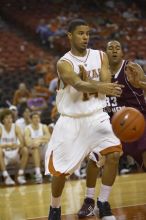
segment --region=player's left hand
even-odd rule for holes
[[[137,64],[132,62],[129,62],[126,66],[126,68],[125,73],[129,82],[135,87],[139,88],[140,86],[140,82],[142,79],[142,75],[143,77],[144,73],[140,65]]]
[[[88,79],[87,72],[84,67],[85,66],[80,65],[79,68],[80,72],[79,73],[80,78],[84,81],[87,81]]]

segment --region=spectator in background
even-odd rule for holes
[[[39,74],[42,74],[46,85],[48,85],[53,78],[53,74],[51,73],[54,73],[54,64],[49,62],[48,60],[44,59],[42,59],[41,62],[40,61],[36,68],[36,72]]]
[[[13,122],[17,122],[16,121],[18,117],[18,111],[16,106],[12,105],[9,107],[9,109],[12,113],[13,118]]]
[[[41,172],[41,161],[42,159],[44,163],[44,157],[47,145],[48,142],[50,138],[50,134],[47,126],[41,123],[40,121],[40,117],[39,113],[35,112],[34,111],[31,115],[31,124],[26,127],[25,132],[25,141],[27,146],[31,151],[33,158],[35,166],[35,177],[36,183],[42,183],[43,181],[42,175]]]
[[[13,99],[13,105],[18,106],[22,103],[26,102],[30,96],[30,93],[25,84],[26,83],[20,83],[18,89],[15,91]]]
[[[47,102],[45,98],[43,97],[38,97],[38,92],[37,94],[35,89],[32,89],[31,94],[31,98],[28,99],[27,103],[28,107],[32,110],[30,111],[40,111],[40,112],[46,108],[47,108]]]
[[[23,136],[22,138],[21,129],[14,123],[13,122],[13,117],[12,112],[8,109],[6,109],[1,112],[0,119],[1,124],[0,129],[0,166],[4,180],[5,184],[8,185],[15,185],[15,181],[11,178],[6,168],[7,165],[11,163],[15,163],[20,162],[20,167],[18,172],[17,181],[20,184],[25,184],[26,182],[24,175],[24,170],[26,166],[28,157],[28,151],[26,147],[24,147]]]
[[[50,81],[49,88],[50,94],[51,92],[50,103],[52,103],[54,105],[55,104],[56,92],[58,85],[58,77],[56,77]]]
[[[16,125],[18,125],[21,129],[23,136],[24,134],[25,127],[31,123],[31,120],[30,115],[31,111],[29,107],[28,108],[27,103],[22,103],[19,108],[19,110],[18,114],[20,118],[16,120]]]
[[[43,78],[39,78],[38,80],[38,84],[35,86],[34,87],[35,92],[36,96],[36,97],[40,97],[45,99],[47,103],[50,97],[50,93],[48,89],[48,87],[47,89]]]
[[[29,69],[31,72],[35,72],[36,70],[37,65],[38,63],[38,59],[33,55],[35,54],[30,54],[28,57],[27,62],[28,71]]]
[[[55,77],[55,78],[51,80],[49,86],[49,90],[51,94],[56,94],[56,91],[58,83],[58,77]]]
[[[49,38],[49,37],[53,35],[53,30],[52,32],[51,27],[48,23],[47,25],[45,19],[41,19],[37,27],[36,32],[39,36],[41,40],[42,45],[43,44],[46,44],[48,42]]]

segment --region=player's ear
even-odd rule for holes
[[[71,32],[68,32],[67,35],[69,40],[73,39],[72,38],[72,36]]]

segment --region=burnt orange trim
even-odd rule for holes
[[[53,151],[52,151],[49,161],[48,165],[48,169],[50,173],[54,176],[58,176],[65,175],[66,176],[71,175],[67,173],[65,174],[55,170],[53,163]]]
[[[104,155],[115,152],[122,152],[122,145],[120,144],[121,145],[113,146],[109,147],[101,151],[100,150],[101,155]]]

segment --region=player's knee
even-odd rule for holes
[[[115,152],[111,153],[107,155],[106,156],[106,160],[112,163],[118,163],[120,158],[121,154],[120,152]]]
[[[28,156],[28,152],[29,154],[28,149],[27,147],[23,147],[21,150],[21,154],[27,156]]]
[[[96,161],[92,160],[94,159],[89,158],[87,166],[97,167]]]
[[[100,168],[101,167],[103,167],[105,162],[105,156],[104,156],[99,153],[91,152],[89,156],[90,162],[91,163],[94,165],[95,165]]]

